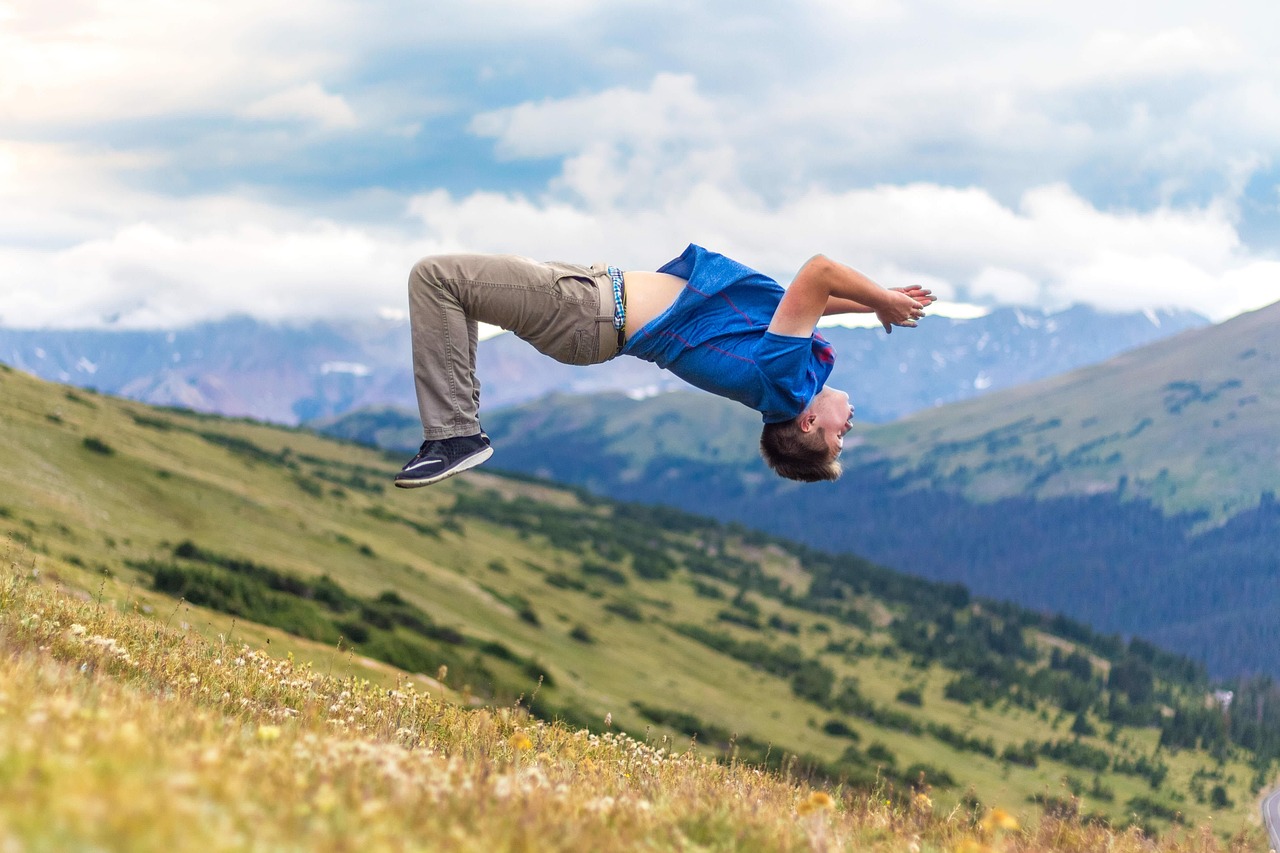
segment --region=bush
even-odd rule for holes
[[[336,624],[341,633],[350,643],[359,644],[365,643],[371,635],[370,627],[365,623],[357,619],[355,620],[349,620]]]
[[[822,730],[826,733],[836,737],[840,737],[856,741],[860,740],[860,736],[858,732],[850,727],[844,722],[837,718],[831,718],[823,725]]]
[[[1107,770],[1111,763],[1108,753],[1103,750],[1089,746],[1078,741],[1059,740],[1055,742],[1044,742],[1039,749],[1041,755],[1067,764],[1074,767],[1101,772]]]
[[[586,589],[586,585],[583,581],[573,578],[561,573],[551,573],[545,576],[544,581],[548,584],[558,588],[569,589],[577,591],[581,591]]]
[[[798,635],[800,627],[799,623],[793,622],[786,620],[778,614],[772,614],[767,621],[767,625],[771,628],[775,630],[795,635]]]
[[[585,560],[581,568],[583,574],[589,577],[595,577],[617,586],[625,586],[628,582],[626,575],[620,571],[604,564]]]
[[[922,787],[927,784],[940,788],[950,788],[956,785],[955,779],[946,771],[923,762],[917,762],[906,769],[901,775],[904,782],[915,787]]]
[[[663,552],[651,549],[643,548],[632,552],[632,568],[636,575],[645,580],[665,580],[676,570],[677,566],[675,562]]]
[[[722,599],[726,598],[725,593],[715,584],[699,580],[695,576],[691,581],[695,594],[701,597],[713,599]]]
[[[643,614],[636,604],[628,600],[617,599],[605,605],[605,610],[633,622],[639,622],[643,620]]]
[[[114,454],[114,449],[100,439],[90,436],[86,436],[82,441],[82,445],[85,449],[98,454],[106,456],[110,456]]]
[[[877,741],[868,746],[866,750],[867,757],[891,767],[896,765],[896,755],[886,746],[882,743]]]
[[[1035,768],[1038,764],[1035,746],[1033,742],[1029,741],[1019,748],[1011,744],[1006,746],[1000,756],[1003,761],[1031,768]]]
[[[762,625],[758,617],[749,613],[743,612],[737,609],[730,608],[722,610],[717,613],[718,620],[734,624],[753,630],[760,630]]]
[[[1128,808],[1140,817],[1162,819],[1174,823],[1184,823],[1183,817],[1180,812],[1174,807],[1145,796],[1138,795],[1131,798],[1128,802]]]
[[[829,700],[835,679],[834,673],[821,662],[814,660],[805,660],[798,667],[791,680],[791,689],[796,696],[825,706]]]

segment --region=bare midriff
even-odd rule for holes
[[[625,334],[628,339],[669,307],[685,287],[687,280],[667,273],[639,271],[629,271],[624,273],[624,280],[626,291],[626,317]]]

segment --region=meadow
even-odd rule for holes
[[[1245,832],[1224,846],[1209,827],[1165,834],[1157,843],[1138,832],[1048,816],[1025,828],[1005,809],[938,809],[925,789],[905,799],[874,790],[821,786],[707,755],[693,743],[664,737],[643,740],[533,719],[522,706],[471,708],[417,689],[411,678],[338,676],[222,638],[214,639],[34,578],[19,553],[9,553],[0,580],[0,846],[18,851],[94,849],[144,851],[301,850],[649,850],[905,851],[1209,851],[1253,849],[1256,838]]]

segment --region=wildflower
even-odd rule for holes
[[[76,623],[71,626],[70,633],[74,636],[82,636],[88,631],[83,625]]]
[[[821,791],[815,791],[797,806],[797,812],[802,816],[806,816],[823,811],[829,810],[834,807],[834,802],[830,795]]]
[[[437,675],[437,681],[444,683],[447,677],[448,671],[448,666],[443,664],[438,668]]]
[[[955,853],[990,853],[990,848],[976,839],[970,837],[966,837],[959,842],[955,849]]]
[[[258,740],[265,743],[269,743],[279,739],[281,732],[281,727],[274,725],[262,725],[258,727],[256,734]]]
[[[313,800],[313,804],[316,810],[323,815],[333,811],[338,804],[339,798],[333,787],[326,783],[321,786],[317,791]]]
[[[614,808],[616,801],[614,797],[610,796],[603,796],[589,800],[584,803],[584,807],[588,812],[599,813],[606,813],[610,811]]]
[[[1019,825],[1016,819],[1008,812],[1002,808],[996,807],[981,821],[981,828],[985,833],[990,834],[998,830],[1017,830]]]
[[[607,712],[604,719],[604,723],[607,728],[611,728],[612,724],[612,716],[611,712]]]
[[[927,812],[931,811],[933,804],[929,796],[923,792],[917,792],[912,799],[912,804],[915,809],[921,812]]]
[[[510,746],[518,752],[530,750],[534,745],[526,733],[518,731],[511,736],[509,740]]]

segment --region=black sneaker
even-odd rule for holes
[[[395,486],[403,488],[413,488],[429,485],[479,465],[492,456],[493,451],[485,436],[468,436],[424,441],[417,454],[395,477]]]

